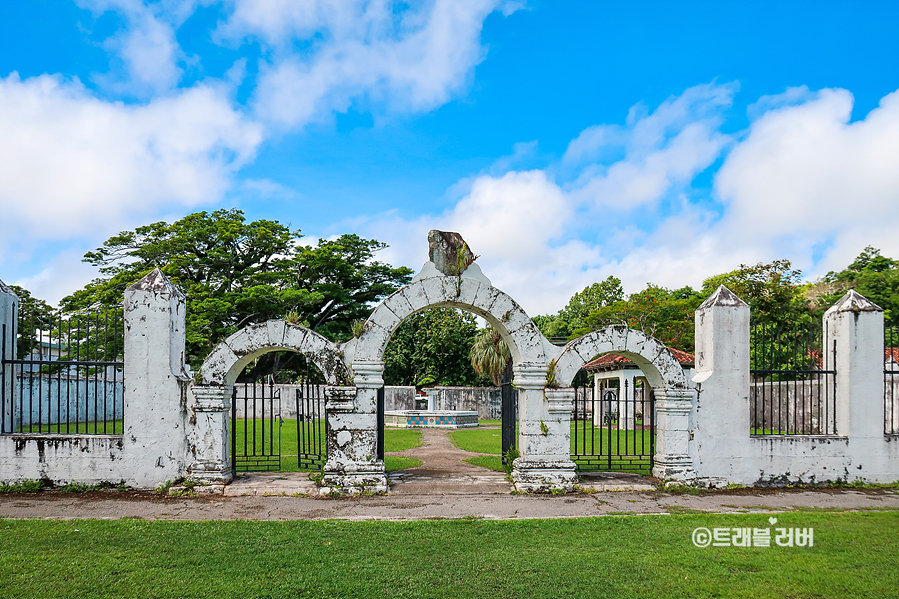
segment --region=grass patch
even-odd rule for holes
[[[449,431],[448,435],[452,443],[457,447],[463,450],[473,452],[500,455],[502,446],[501,429],[491,429],[472,428],[468,429],[461,429]]]
[[[418,459],[401,456],[397,456],[385,455],[385,468],[388,472],[413,468],[422,465],[423,461]]]
[[[208,597],[227,598],[337,597],[568,598],[574,596],[619,597],[643,599],[693,597],[781,598],[786,597],[893,597],[899,584],[899,551],[895,542],[899,513],[791,513],[778,515],[781,526],[814,528],[814,548],[751,548],[721,547],[695,548],[690,537],[696,527],[767,527],[767,515],[712,514],[545,520],[497,521],[478,519],[401,522],[288,521],[224,521],[190,522],[135,520],[0,520],[0,596],[5,598]]]
[[[506,468],[502,463],[501,455],[490,455],[488,456],[476,456],[464,459],[463,461],[472,465],[500,472],[506,472]]]
[[[44,491],[44,485],[43,481],[37,480],[26,480],[16,483],[12,483],[8,484],[4,483],[0,483],[0,493],[38,493]]]
[[[406,450],[421,446],[422,442],[422,433],[420,430],[405,428],[385,428],[385,438],[384,442],[385,448],[385,452],[393,452]]]
[[[276,428],[272,429],[270,420],[263,421],[258,419],[251,426],[247,420],[239,419],[235,428],[237,452],[242,455],[253,452],[254,443],[257,453],[277,451],[281,453],[281,472],[311,471],[316,469],[299,468],[297,456],[298,440],[297,419],[284,419],[280,425],[275,421]],[[394,452],[421,446],[421,432],[413,429],[385,428],[385,452]],[[306,422],[306,427],[299,432],[309,446],[316,447],[316,438],[320,441],[323,451],[326,444],[325,439],[324,422],[320,420],[313,423]]]

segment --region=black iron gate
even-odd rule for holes
[[[232,466],[233,473],[255,471],[281,471],[281,432],[282,428],[280,388],[276,388],[273,383],[266,384],[257,382],[235,384],[232,399],[231,432]]]
[[[86,313],[21,312],[13,322],[0,323],[0,434],[19,433],[62,434],[107,434],[120,435],[124,433],[123,309],[117,308]]]
[[[231,422],[231,452],[233,473],[269,471],[298,471],[319,469],[324,465],[326,458],[327,421],[324,408],[325,402],[323,385],[304,382],[297,384],[279,384],[258,382],[237,383],[233,391]],[[287,399],[282,400],[282,392],[287,394]]]
[[[301,470],[322,468],[326,460],[326,443],[328,426],[324,408],[325,401],[322,386],[308,383],[301,383],[296,391],[297,464]]]
[[[514,388],[513,381],[512,362],[508,361],[503,376],[501,389],[502,461],[502,465],[509,465],[509,458],[516,454],[517,441],[516,437],[517,407],[518,391]]]
[[[598,387],[583,386],[575,387],[575,398],[572,419],[572,459],[581,471],[614,471],[650,474],[653,466],[653,455],[655,451],[655,400],[653,392],[645,381],[635,377],[625,378],[621,387],[612,387],[612,380],[601,382]]]

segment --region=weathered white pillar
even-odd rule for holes
[[[377,458],[377,392],[384,384],[383,377],[384,365],[382,361],[353,362],[354,387],[330,387],[326,389],[326,414],[328,421],[328,458],[324,468],[322,493],[356,494],[363,492],[386,493],[389,487],[383,460]]]
[[[577,481],[576,464],[571,460],[570,437],[570,420],[574,397],[574,389],[570,387],[557,389],[546,389],[547,368],[545,364],[526,363],[514,365],[514,383],[518,391],[519,428],[518,447],[520,456],[513,461],[512,479],[518,491],[543,492],[554,490],[572,490]]]
[[[883,369],[884,321],[882,309],[852,289],[824,314],[825,338],[825,368],[836,370],[836,412],[837,418],[836,435],[848,436],[853,446],[853,454],[860,455],[854,448],[864,440],[876,439],[878,447],[883,443],[884,427],[884,382]],[[864,467],[853,473],[863,478]]]
[[[16,332],[18,316],[18,296],[0,279],[0,359],[16,359]],[[0,364],[0,433],[12,432],[12,395],[15,373],[13,365],[9,364]]]
[[[749,399],[750,383],[750,307],[726,287],[721,287],[695,311],[696,368],[693,379],[698,391],[693,413],[691,452],[695,457],[694,466],[698,477],[716,487],[729,482],[745,484],[754,482],[758,475],[758,469],[753,469],[751,464]]]
[[[156,269],[126,290],[124,304],[125,311],[124,398],[124,453],[129,463],[132,476],[125,482],[138,488],[153,488],[165,482],[183,477],[187,473],[186,384],[189,380],[184,367],[185,337],[185,297],[165,276],[160,270]]]
[[[656,453],[654,457],[653,476],[665,480],[673,480],[683,482],[690,482],[696,478],[689,446],[690,436],[690,417],[694,392],[688,389],[670,389],[661,388],[655,390],[656,406]]]
[[[190,435],[190,455],[194,458],[188,469],[190,479],[210,484],[225,484],[233,479],[230,445],[231,440],[230,417],[233,386],[195,385],[191,387],[190,422],[193,426]]]

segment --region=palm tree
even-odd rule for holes
[[[501,386],[503,373],[507,362],[512,358],[508,347],[497,329],[488,324],[486,328],[476,333],[470,353],[471,364],[478,375],[482,376],[486,375],[491,379],[495,386]]]

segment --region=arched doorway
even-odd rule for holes
[[[692,467],[685,451],[672,452],[673,443],[665,434],[672,418],[688,419],[693,391],[681,363],[669,348],[656,339],[640,331],[621,326],[609,326],[574,340],[565,346],[559,359],[559,379],[562,385],[571,386],[575,377],[583,377],[583,367],[598,356],[613,354],[634,364],[640,376],[616,375],[617,383],[579,391],[584,396],[579,399],[577,385],[573,391],[575,403],[572,446],[572,458],[586,467],[606,467],[610,470],[637,472],[651,471],[653,475],[664,478],[673,472]],[[665,402],[658,406],[656,398],[661,398]],[[588,421],[587,405],[591,412]]]
[[[465,272],[460,276],[431,276],[412,283],[392,295],[376,308],[364,325],[361,334],[342,348],[347,362],[351,364],[356,394],[351,414],[330,420],[335,443],[325,468],[324,484],[339,492],[350,492],[361,487],[388,490],[383,461],[378,459],[378,393],[383,386],[384,354],[389,338],[401,323],[415,312],[434,307],[458,308],[482,317],[500,332],[512,355],[514,381],[519,393],[519,427],[518,444],[521,455],[538,457],[544,470],[561,471],[569,486],[574,484],[574,465],[570,461],[567,450],[551,446],[539,423],[546,420],[543,392],[548,364],[557,350],[545,339],[531,319],[512,298],[483,279],[468,276]],[[538,423],[537,428],[524,425],[531,420]]]
[[[206,480],[230,480],[237,469],[270,471],[282,468],[282,427],[287,419],[292,447],[287,462],[295,468],[322,465],[326,458],[327,421],[324,406],[331,390],[347,384],[351,377],[337,346],[314,331],[278,319],[249,326],[230,336],[214,348],[201,366],[199,383],[193,386],[196,420],[193,442],[198,459],[192,467],[193,475]],[[274,352],[289,352],[301,355],[322,380],[325,388],[304,384],[276,385],[272,379],[268,385],[238,383],[238,379],[251,364]]]

